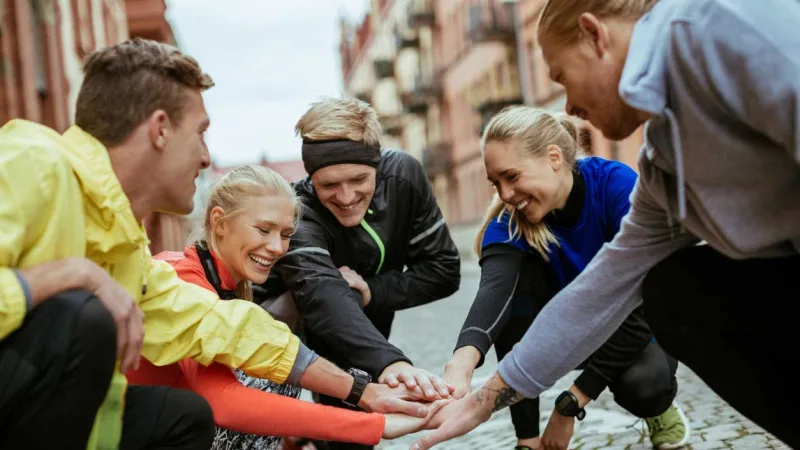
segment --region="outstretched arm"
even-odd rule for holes
[[[287,436],[375,445],[379,442],[383,433],[385,419],[382,414],[357,412],[344,409],[320,405],[244,386],[237,379],[232,370],[219,364],[203,366],[192,360],[185,360],[179,363],[191,389],[205,398],[211,406],[216,424],[222,428],[265,436]]]
[[[520,272],[525,254],[518,248],[505,244],[495,244],[483,248],[480,262],[481,268],[481,277],[478,291],[459,335],[453,356],[445,367],[444,376],[445,380],[456,388],[455,396],[459,398],[471,391],[471,381],[475,368],[483,364],[484,357],[507,324],[510,316],[512,302],[517,292],[520,281]]]
[[[411,446],[411,450],[426,450],[437,444],[465,434],[474,429],[490,418],[492,413],[522,400],[524,396],[518,393],[505,382],[499,374],[495,373],[479,390],[459,400],[444,406],[432,419],[431,424],[436,430],[424,436]]]

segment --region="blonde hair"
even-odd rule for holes
[[[582,13],[590,13],[599,18],[607,18],[611,17],[636,19],[648,12],[658,0],[548,0],[542,11],[539,19],[537,35],[538,41],[551,40],[562,45],[569,45],[578,41],[580,34],[578,20]]]
[[[574,170],[576,160],[580,153],[579,127],[565,113],[554,114],[542,109],[528,106],[511,106],[505,108],[491,119],[485,129],[480,143],[481,151],[485,152],[487,142],[496,142],[511,143],[521,153],[531,157],[539,157],[545,155],[550,145],[557,145],[561,150],[564,161],[570,168]],[[508,228],[510,240],[522,236],[530,246],[540,253],[547,262],[549,259],[547,253],[551,243],[558,245],[557,240],[545,222],[532,223],[512,206],[507,204],[495,194],[475,241],[475,253],[480,256],[482,243],[485,232],[492,220],[500,221],[504,214],[509,214]]]
[[[345,139],[362,142],[372,146],[379,145],[381,133],[381,125],[376,111],[367,103],[357,99],[345,99],[325,98],[317,102],[312,103],[310,109],[303,114],[296,124],[295,131],[301,138],[312,140],[326,140]]]
[[[204,216],[203,226],[199,229],[199,234],[193,238],[192,243],[204,239],[213,251],[219,254],[215,231],[217,226],[224,220],[229,220],[244,212],[243,199],[266,195],[282,195],[288,197],[294,206],[294,221],[295,227],[301,218],[302,204],[291,186],[283,177],[273,170],[257,165],[242,165],[232,169],[216,182],[212,188]],[[249,280],[241,280],[237,285],[236,294],[239,299],[253,300],[252,287]],[[212,222],[211,211],[218,206],[224,210],[224,217]]]

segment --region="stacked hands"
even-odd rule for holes
[[[457,373],[451,370],[446,370],[445,379],[453,380],[453,384],[446,382],[441,378],[425,370],[414,367],[404,362],[398,362],[387,368],[376,383],[370,384],[362,398],[362,408],[369,411],[384,413],[386,418],[383,439],[392,439],[423,430],[437,430],[421,438],[411,446],[412,450],[428,449],[439,443],[467,433],[488,419],[493,411],[522,399],[496,375],[479,390],[470,394],[471,373]]]
[[[421,438],[411,446],[411,450],[426,450],[440,443],[468,433],[490,418],[492,413],[522,400],[524,396],[511,389],[496,372],[478,391],[472,392],[471,385],[474,368],[480,355],[476,349],[469,347],[459,350],[445,368],[444,379],[404,362],[397,363],[387,368],[378,380],[380,384],[371,384],[370,395],[363,402],[370,411],[386,413],[386,422],[383,438],[392,439],[423,430],[435,430]],[[562,416],[554,409],[539,445],[540,450],[566,450],[574,431],[574,418]]]
[[[474,353],[458,352],[445,369],[444,380],[429,372],[402,361],[391,365],[384,370],[376,383],[372,383],[365,391],[360,406],[367,411],[384,413],[386,418],[383,439],[392,439],[423,430],[436,429],[412,445],[413,450],[427,449],[439,443],[467,433],[488,419],[495,408],[494,402],[502,403],[509,400],[509,395],[516,395],[496,374],[484,387],[470,396],[472,375],[479,357],[478,349],[470,348]],[[359,274],[345,265],[338,269],[350,287],[361,294],[363,306],[367,306],[371,299],[371,293],[368,285]],[[498,395],[503,388],[507,391],[502,399]],[[512,403],[497,404],[497,410]],[[468,361],[471,357],[477,358],[471,366]],[[493,393],[484,389],[495,389]]]

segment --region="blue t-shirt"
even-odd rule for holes
[[[587,157],[576,162],[577,167],[585,182],[586,195],[580,217],[573,227],[563,227],[545,220],[556,237],[560,245],[551,244],[548,252],[549,262],[558,290],[569,284],[587,265],[605,243],[609,241],[618,233],[622,218],[628,213],[630,206],[629,199],[638,175],[629,167],[617,161],[607,160],[597,157]],[[535,252],[522,235],[510,240],[508,223],[509,215],[505,213],[498,222],[497,218],[488,225],[482,241],[482,248],[492,244],[505,243],[518,248],[524,252]]]

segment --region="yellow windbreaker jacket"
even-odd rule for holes
[[[145,314],[145,338],[142,354],[155,365],[165,365],[190,357],[204,364],[218,362],[244,371],[250,375],[281,383],[290,375],[300,344],[286,325],[275,320],[258,305],[243,300],[221,301],[215,293],[180,280],[167,262],[152,260],[145,230],[133,215],[129,201],[113,171],[106,147],[75,125],[63,135],[36,123],[14,119],[0,129],[0,292],[0,341],[22,325],[25,314],[25,295],[11,269],[28,267],[73,256],[86,257],[103,268],[133,296]],[[119,441],[126,378],[117,372],[96,419],[89,447],[93,449],[116,449]]]

